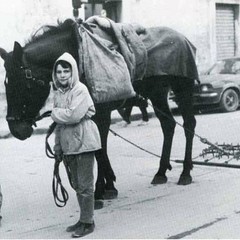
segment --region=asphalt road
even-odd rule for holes
[[[176,184],[182,170],[182,164],[172,161],[173,169],[168,174],[168,184],[154,186],[150,184],[159,164],[158,158],[131,145],[110,133],[109,138],[109,156],[117,178],[116,186],[119,192],[118,199],[106,201],[103,209],[95,211],[95,218],[96,228],[94,233],[84,238],[97,239],[142,238],[239,238],[240,234],[239,226],[240,222],[240,169],[213,167],[195,165],[192,172],[193,184],[186,186],[180,186]],[[62,181],[71,196],[65,208],[59,208],[54,205],[51,188],[53,161],[45,156],[44,146],[45,134],[39,134],[23,142],[12,138],[1,139],[0,181],[2,188],[4,200],[2,208],[2,225],[0,229],[0,239],[66,239],[71,238],[69,233],[65,232],[66,227],[78,220],[79,213],[76,198],[68,182],[62,165],[61,170]],[[239,125],[240,111],[224,114],[220,113],[197,115],[196,136],[194,140],[193,155],[196,161],[204,162],[204,159],[198,155],[208,146],[199,141],[199,136],[206,138],[211,142],[239,144],[240,138]],[[147,126],[137,126],[140,120],[134,121],[127,127],[122,127],[120,123],[111,124],[112,129],[129,140],[155,154],[161,154],[162,134],[158,121],[153,116]],[[172,160],[183,159],[185,141],[183,129],[177,125],[172,150]],[[215,157],[210,162],[224,163],[228,157],[219,159]],[[183,123],[181,117],[175,114],[175,118],[179,123]],[[230,163],[238,166],[238,160],[233,159]]]

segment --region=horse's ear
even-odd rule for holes
[[[7,51],[2,48],[0,48],[0,55],[4,61],[6,58],[8,53],[7,52]]]
[[[21,46],[18,42],[15,41],[14,44],[13,54],[16,60],[20,60],[21,61],[23,53],[23,50]]]

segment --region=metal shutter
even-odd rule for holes
[[[234,13],[234,7],[233,5],[225,4],[216,4],[216,34],[217,54],[217,60],[222,59],[227,57],[231,57],[235,55],[235,34]]]

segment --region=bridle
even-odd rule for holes
[[[44,86],[45,84],[46,83],[42,80],[38,79],[37,78],[33,76],[32,71],[29,67],[20,66],[20,70],[21,68],[23,72],[24,72],[26,81],[27,83],[27,88],[30,89],[31,89],[31,83],[35,83],[41,86]]]
[[[26,89],[31,90],[33,87],[33,85],[37,85],[36,84],[42,87],[46,85],[46,83],[42,80],[37,78],[32,74],[32,70],[28,67],[23,65],[20,65],[21,77],[22,76],[24,76],[25,80],[22,82],[26,84]],[[35,117],[28,118],[24,118],[22,117],[26,114],[27,100],[23,103],[21,112],[20,116],[11,116],[7,115],[6,118],[7,121],[22,121],[30,123],[35,126],[36,126],[36,121],[38,121],[45,117],[49,116],[50,114],[47,112],[41,115],[39,115]],[[7,88],[8,83],[7,82],[8,77],[7,76],[8,75],[7,73],[5,79],[4,83],[6,88]],[[29,97],[30,101],[32,101],[34,97],[31,92],[30,90],[29,93]],[[16,94],[18,90],[19,89],[15,89]],[[17,93],[15,97],[19,97]],[[18,102],[22,102],[22,99],[21,101]],[[24,86],[19,86],[22,87]]]

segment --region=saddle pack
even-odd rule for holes
[[[90,19],[86,24],[79,25],[78,31],[80,36],[79,47],[79,65],[80,73],[84,73],[85,82],[95,103],[101,103],[126,99],[135,96],[135,92],[132,85],[132,81],[142,79],[146,70],[147,58],[147,52],[142,42],[135,31],[133,27],[128,27],[125,25],[118,25],[109,19],[96,17],[94,19]],[[85,25],[91,26],[93,21],[98,20],[92,30]],[[99,19],[103,22],[105,29],[102,29],[102,22],[100,22],[100,28],[99,25]],[[102,37],[103,34],[108,37]],[[115,41],[111,41],[110,39],[115,39]],[[99,34],[99,30],[103,31]],[[96,28],[98,32],[95,33]],[[111,34],[107,36],[110,31]]]

